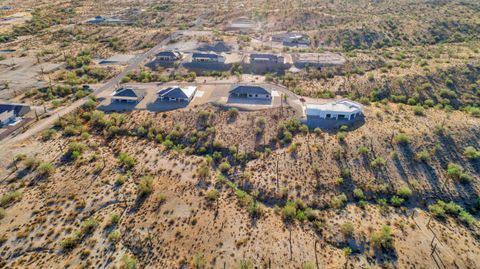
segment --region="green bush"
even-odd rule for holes
[[[15,191],[11,192],[8,192],[0,196],[0,207],[4,207],[12,203],[12,202],[19,201],[22,197],[23,196],[21,192],[19,191]]]
[[[397,190],[396,194],[401,197],[407,199],[412,196],[412,192],[409,187],[405,186],[403,186],[401,187]]]
[[[220,172],[225,173],[229,171],[231,167],[229,163],[228,162],[224,162],[220,164],[219,167]]]
[[[371,166],[375,168],[385,166],[386,164],[386,160],[381,157],[379,157],[375,158],[375,159],[371,161]]]
[[[417,105],[413,107],[413,111],[415,115],[420,116],[424,116],[425,114],[425,109],[421,106]]]
[[[354,230],[354,226],[352,222],[346,221],[348,222],[344,222],[340,227],[340,230],[344,236],[348,236],[346,237],[353,235]]]
[[[219,192],[215,189],[209,189],[211,190],[207,191],[206,196],[207,199],[212,201],[217,200],[219,196]]]
[[[480,151],[476,150],[476,148],[469,146],[464,149],[464,155],[467,159],[472,160],[480,159]]]
[[[450,178],[456,179],[459,179],[461,175],[463,172],[463,168],[459,165],[454,163],[450,163],[449,165],[448,163],[447,174]]]
[[[39,165],[38,170],[40,174],[40,175],[44,176],[48,176],[54,173],[55,172],[55,168],[50,163],[44,162]]]
[[[358,188],[355,188],[353,192],[354,195],[356,199],[360,200],[364,200],[365,198],[365,196],[362,190],[363,189]]]
[[[122,258],[123,267],[121,268],[126,269],[136,269],[137,267],[137,263],[138,263],[136,258],[125,254]],[[198,267],[201,268],[203,267]]]
[[[110,232],[108,236],[109,241],[113,243],[115,243],[119,242],[119,241],[121,237],[121,233],[119,232],[121,231],[115,230],[111,232]]]
[[[135,164],[135,159],[127,154],[128,153],[121,153],[119,154],[118,158],[122,165],[123,166],[127,168],[132,168]]]
[[[138,186],[139,194],[142,195],[146,195],[150,194],[153,190],[153,177],[151,176],[145,176],[141,178],[141,179]]]
[[[391,199],[391,201],[390,199],[392,205],[396,207],[400,207],[404,202],[406,200],[398,196],[394,195]]]
[[[371,234],[370,238],[371,242],[375,247],[387,249],[393,249],[393,234],[390,226],[384,225],[381,229],[376,231]]]
[[[346,195],[342,193],[342,194],[336,196],[332,198],[331,203],[332,207],[336,208],[340,208],[344,206],[348,199]]]
[[[368,154],[369,150],[368,148],[364,146],[360,146],[358,150],[358,153],[362,155],[364,155]]]
[[[403,133],[401,133],[397,134],[394,138],[394,140],[397,144],[406,145],[410,143],[410,139],[407,135]]]
[[[90,219],[85,220],[82,224],[81,230],[84,235],[90,234],[91,233],[95,230],[98,225],[98,221],[92,218],[88,218]]]
[[[424,150],[422,151],[421,151],[415,154],[415,160],[423,162],[429,162],[431,158],[429,152],[425,150]]]

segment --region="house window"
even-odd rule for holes
[[[326,114],[326,118],[331,118],[331,114]]]

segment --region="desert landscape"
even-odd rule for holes
[[[208,1],[49,1],[2,1],[0,12],[0,268],[270,268],[318,269],[323,268],[480,268],[480,3],[472,0],[432,1],[423,0],[375,1]]]

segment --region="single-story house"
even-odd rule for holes
[[[240,98],[246,98],[265,99],[271,99],[272,97],[272,91],[266,87],[254,85],[235,85],[237,86],[233,86],[229,93],[230,96]]]
[[[251,64],[258,63],[277,64],[283,64],[284,62],[284,58],[283,56],[279,56],[272,54],[251,54],[250,57],[250,62]]]
[[[213,62],[224,63],[225,61],[225,57],[221,55],[213,53],[193,53],[192,58],[192,62]]]
[[[10,111],[5,111],[0,113],[0,127],[6,126],[8,124],[14,121],[15,121],[16,118],[15,114],[13,110],[8,110]]]
[[[182,88],[178,86],[171,86],[159,90],[157,93],[158,98],[163,101],[188,102],[190,102],[193,98],[194,97],[197,90],[197,87],[193,86],[189,86],[185,88]]]
[[[309,37],[303,34],[299,33],[289,32],[290,33],[285,33],[273,35],[272,37],[272,41],[281,43],[285,46],[308,46],[310,45],[310,41]]]
[[[157,61],[174,62],[179,60],[182,59],[182,55],[180,52],[176,51],[162,51],[156,55],[156,59]]]
[[[346,59],[342,55],[334,53],[328,52],[323,53],[296,53],[292,55],[293,60],[294,64],[297,68],[314,67],[318,68],[327,67],[331,67],[340,66],[346,63]]]
[[[355,119],[363,114],[363,106],[356,102],[346,99],[340,100],[323,104],[307,104],[305,108],[305,113],[307,117],[307,121],[312,120],[320,119],[351,120]]]
[[[110,18],[103,16],[97,16],[93,18],[86,21],[87,24],[130,24],[131,22],[127,20],[120,19],[114,18]]]
[[[144,97],[146,95],[142,92],[136,89],[130,88],[119,88],[113,92],[111,99],[113,103],[136,103],[140,102]]]
[[[13,111],[16,117],[22,117],[31,111],[30,106],[26,104],[16,103],[1,103],[0,106],[0,113],[2,113],[8,111]]]

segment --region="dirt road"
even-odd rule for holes
[[[137,56],[131,60],[123,71],[98,89],[93,92],[93,96],[97,96],[104,92],[109,90],[119,83],[124,76],[129,72],[137,68],[145,61],[160,51],[166,44],[182,35],[187,31],[195,29],[202,25],[203,19],[209,14],[204,14],[199,16],[192,27],[188,30],[174,32],[153,48],[143,54]],[[57,111],[49,117],[41,120],[24,132],[13,137],[8,137],[1,141],[0,142],[0,146],[17,143],[46,129],[51,127],[57,118],[62,117],[74,111],[82,106],[89,98],[85,97],[76,101],[69,106],[61,109]]]

